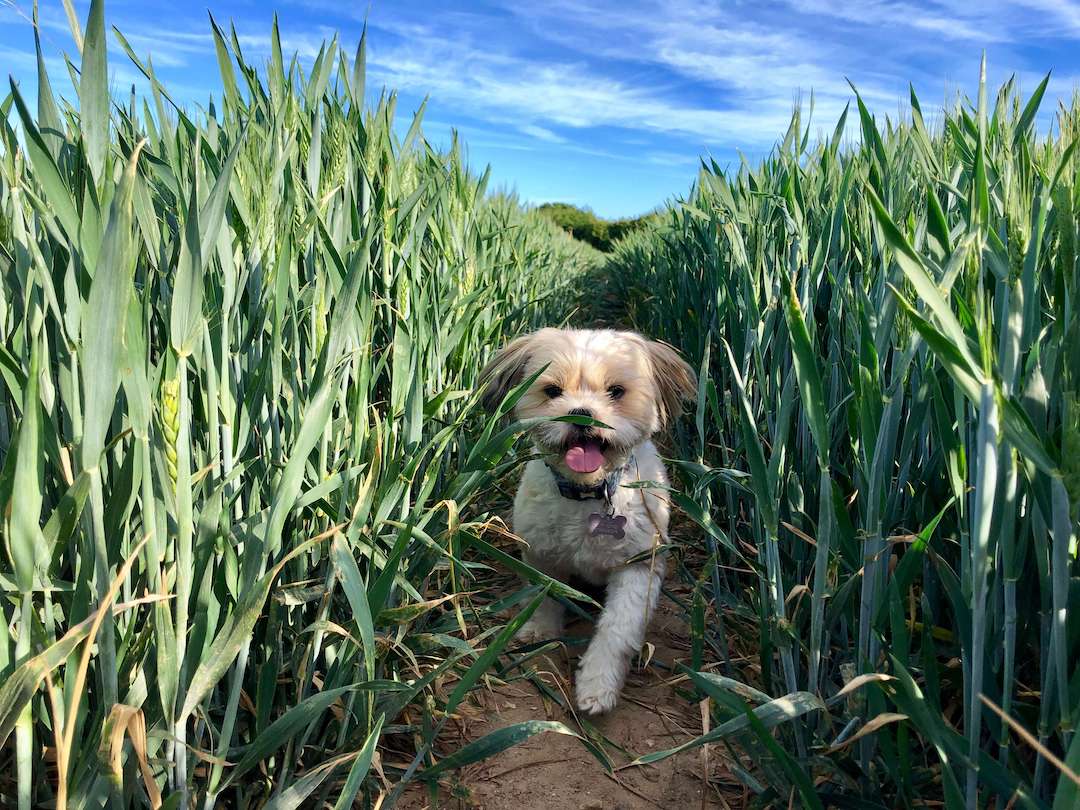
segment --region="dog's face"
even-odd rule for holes
[[[671,347],[630,332],[603,330],[568,330],[547,328],[512,341],[494,357],[481,374],[485,405],[494,409],[511,389],[543,368],[540,374],[514,408],[518,418],[576,415],[591,417],[609,427],[583,426],[560,422],[544,422],[531,431],[535,444],[566,477],[585,483],[593,483],[624,464],[632,449],[658,431],[697,391],[694,371]]]

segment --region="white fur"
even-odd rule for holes
[[[628,565],[627,559],[656,548],[666,539],[669,515],[665,470],[650,438],[697,392],[694,372],[671,347],[626,331],[545,329],[513,340],[497,354],[481,374],[487,405],[494,408],[520,380],[536,375],[536,379],[514,407],[518,418],[540,417],[550,419],[584,411],[603,425],[580,426],[560,421],[542,421],[530,432],[540,459],[528,462],[515,499],[513,528],[527,543],[526,562],[561,581],[575,575],[594,584],[607,586],[606,603],[587,651],[581,659],[576,682],[577,707],[593,715],[614,707],[634,656],[642,647],[664,574],[664,560],[658,553]],[[608,535],[589,536],[587,526],[589,514],[604,511],[605,504],[597,499],[575,500],[561,496],[552,469],[581,487],[592,487],[623,466],[621,485],[613,495],[614,514],[626,517],[625,536],[617,540]],[[532,641],[561,635],[562,607],[547,599],[520,630],[520,639]],[[565,451],[584,436],[602,443],[602,465],[591,473],[579,473],[567,467]],[[637,480],[661,485],[651,489],[625,487]]]
[[[643,645],[665,570],[663,554],[626,566],[626,560],[665,541],[670,509],[662,490],[619,487],[613,499],[616,514],[627,517],[624,538],[617,540],[608,536],[589,537],[586,523],[590,513],[602,511],[602,503],[595,500],[575,501],[561,496],[551,470],[540,460],[529,461],[514,500],[514,530],[529,544],[524,556],[527,563],[562,581],[574,575],[596,585],[606,584],[606,600],[593,637],[579,664],[574,694],[578,708],[594,715],[614,708],[633,659]],[[519,640],[532,641],[561,635],[564,609],[556,600],[546,599],[519,632]],[[645,441],[633,449],[633,460],[621,479],[623,484],[639,480],[667,484],[664,467],[651,441]]]

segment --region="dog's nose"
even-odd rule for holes
[[[582,407],[571,409],[567,415],[589,417],[590,419],[593,415],[590,409]]]

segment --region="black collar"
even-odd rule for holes
[[[621,481],[622,475],[627,466],[634,461],[632,454],[624,465],[616,469],[606,477],[594,485],[587,486],[571,481],[552,466],[545,463],[554,478],[561,496],[570,500],[581,501],[594,499],[604,501],[607,506],[611,507],[615,493]]]

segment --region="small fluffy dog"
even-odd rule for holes
[[[614,707],[634,656],[641,649],[666,568],[662,554],[647,554],[666,539],[669,517],[665,469],[650,438],[696,394],[695,371],[669,346],[629,331],[544,329],[513,340],[496,355],[481,374],[485,404],[492,409],[519,383],[544,369],[514,407],[517,418],[575,415],[593,418],[609,427],[585,426],[564,422],[542,422],[530,434],[540,457],[527,463],[514,501],[513,528],[528,544],[524,561],[547,574],[564,581],[573,574],[595,585],[606,584],[606,601],[592,640],[580,661],[575,687],[576,706],[590,714],[604,713]],[[556,600],[546,599],[518,633],[521,641],[534,641],[561,635],[564,609]],[[660,486],[651,488],[625,486],[640,481]],[[642,560],[627,564],[628,559],[645,552]]]

